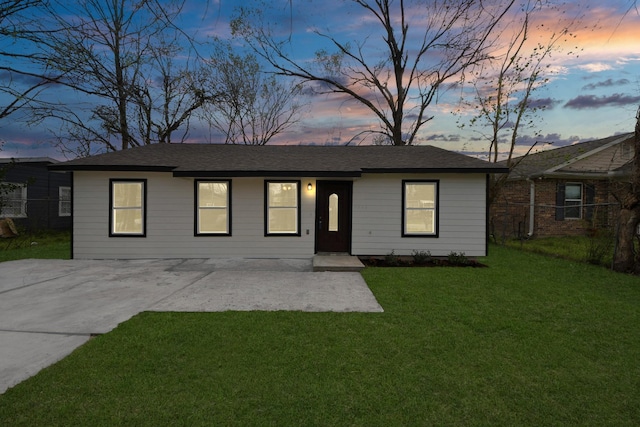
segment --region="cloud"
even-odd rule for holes
[[[627,79],[620,79],[618,80],[608,79],[606,80],[601,82],[593,83],[583,86],[582,90],[593,90],[599,88],[607,87],[620,86],[625,85],[630,83],[631,82]]]
[[[516,146],[529,147],[536,145],[536,150],[549,148],[551,144],[555,148],[573,144],[581,140],[581,138],[574,136],[569,136],[568,138],[564,138],[558,133],[551,133],[544,135],[523,135],[518,137],[516,141]]]
[[[578,68],[591,73],[606,71],[612,70],[613,68],[611,65],[600,62],[596,62],[594,63],[590,63],[579,65]]]
[[[441,142],[458,142],[461,140],[461,136],[456,134],[431,134],[423,137],[418,138],[419,142],[425,141],[432,142],[436,141]]]
[[[530,99],[527,104],[529,108],[544,109],[550,110],[554,108],[562,102],[552,98],[540,98],[538,99]]]
[[[4,83],[17,84],[21,84],[25,86],[25,87],[34,86],[43,82],[43,78],[28,75],[15,72],[6,71],[2,71],[0,74],[0,80]]]
[[[617,59],[616,63],[617,65],[621,65],[623,66],[632,63],[640,61],[640,57],[636,56],[630,56],[628,57],[621,57]]]
[[[564,138],[558,133],[549,133],[545,135],[524,135],[517,137],[516,144],[513,155],[517,157],[530,153],[534,153],[550,149],[571,145],[585,140],[577,136],[571,136]],[[478,150],[478,142],[487,142],[486,140],[471,138],[468,140],[473,143],[461,151],[468,155],[486,160],[488,159],[489,153],[486,151]],[[508,155],[509,141],[505,140],[501,140],[499,147],[500,151],[499,156],[499,160],[505,159]]]
[[[610,106],[623,106],[634,105],[640,103],[640,96],[631,96],[617,93],[608,96],[582,95],[568,101],[564,106],[564,108],[568,108],[580,110],[585,109],[593,109]]]
[[[8,158],[15,157],[13,158],[32,157],[49,157],[60,160],[64,160],[64,158],[58,149],[47,143],[34,143],[30,141],[8,140],[2,144],[0,152],[0,158]]]

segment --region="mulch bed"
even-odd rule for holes
[[[365,266],[374,267],[466,267],[483,268],[488,266],[472,259],[468,259],[463,262],[452,262],[445,258],[431,258],[430,260],[422,262],[416,262],[410,257],[407,258],[399,257],[393,260],[388,260],[384,258],[370,257],[363,257],[359,259]]]

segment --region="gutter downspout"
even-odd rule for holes
[[[527,235],[528,237],[532,237],[534,233],[535,227],[535,182],[532,178],[527,178],[527,180],[530,184],[530,195],[529,218],[529,231]]]

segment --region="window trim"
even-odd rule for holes
[[[204,179],[202,180],[194,180],[194,236],[232,236],[232,180],[214,180]],[[227,232],[201,232],[199,229],[200,210],[202,209],[199,204],[199,183],[227,183],[227,204],[226,208],[227,216]]]
[[[403,237],[434,238],[439,238],[439,219],[440,203],[439,199],[440,193],[439,188],[440,180],[402,180],[402,210],[401,214],[402,220],[401,228]],[[406,192],[407,184],[435,184],[435,206],[433,209],[435,217],[434,222],[434,233],[408,233],[406,230],[406,214],[407,210],[406,205]],[[426,208],[423,210],[431,210]]]
[[[301,236],[301,180],[264,180],[264,237],[281,236]],[[296,194],[297,200],[296,211],[296,232],[269,232],[269,213],[270,209],[269,202],[269,184],[274,183],[284,184],[287,183],[296,184],[297,188]]]
[[[563,203],[564,211],[564,220],[581,220],[583,217],[583,208],[584,204],[583,200],[584,196],[584,187],[583,183],[579,182],[566,182],[564,185],[564,199]],[[567,199],[567,187],[574,185],[580,187],[580,199]],[[578,216],[568,216],[567,213],[571,208],[577,208],[578,212]],[[567,205],[567,201],[579,202],[579,205]]]
[[[19,188],[21,191],[20,208],[20,213],[16,215],[12,214],[4,214],[0,208],[0,216],[8,218],[27,218],[28,216],[27,208],[28,198],[28,194],[27,185],[22,183],[6,182],[5,184],[10,186],[14,186],[14,190]],[[2,194],[2,198],[6,200],[10,200],[7,198],[7,193]],[[11,199],[12,200],[16,199]]]
[[[145,238],[147,234],[147,179],[125,179],[113,178],[109,180],[109,237],[138,237]],[[142,183],[142,196],[141,200],[142,206],[141,205],[142,213],[142,233],[120,233],[114,231],[113,222],[113,215],[114,211],[113,200],[114,195],[113,193],[115,183]]]
[[[58,217],[70,217],[72,214],[72,199],[71,186],[59,186],[58,189]],[[62,198],[62,193],[64,189],[68,190],[69,194],[68,199],[64,200]],[[63,212],[62,207],[64,203],[68,204],[69,208],[68,207],[68,212]]]

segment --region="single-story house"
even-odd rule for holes
[[[4,191],[0,195],[0,219],[9,218],[20,228],[31,230],[54,229],[71,229],[71,173],[49,171],[48,166],[59,163],[56,159],[45,157],[31,158],[0,158],[0,168],[3,172]]]
[[[72,199],[73,221],[72,253],[74,258],[202,258],[235,257],[309,258],[318,253],[348,253],[353,255],[374,256],[390,254],[411,255],[413,251],[429,251],[434,256],[445,256],[453,252],[463,252],[468,256],[483,256],[487,254],[488,236],[488,213],[487,190],[489,174],[506,172],[501,166],[432,146],[262,146],[195,144],[156,144],[74,160],[50,166],[54,170],[72,171],[73,176]]]
[[[613,227],[619,205],[611,194],[612,182],[629,177],[634,154],[634,133],[628,133],[543,151],[513,160],[515,166],[501,191],[491,206],[491,228],[494,235],[507,237],[583,235],[597,229]]]

